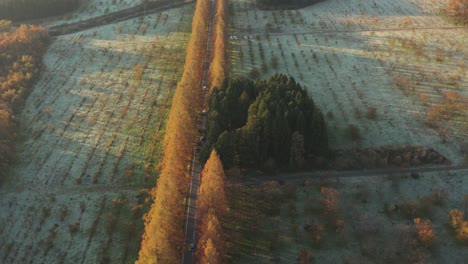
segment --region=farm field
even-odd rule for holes
[[[239,40],[231,40],[231,74],[244,74],[254,77],[266,78],[276,72],[288,73],[305,86],[326,117],[330,136],[331,148],[338,149],[373,147],[388,145],[421,145],[433,148],[453,162],[460,163],[464,160],[462,145],[467,156],[468,111],[466,107],[468,95],[468,77],[467,59],[468,49],[466,28],[454,24],[443,15],[444,1],[380,1],[376,0],[358,1],[346,1],[328,0],[302,9],[294,10],[261,11],[255,8],[254,1],[230,1],[231,21],[228,35],[238,36]],[[359,136],[350,136],[350,129],[357,129]]]
[[[64,15],[63,17],[58,16],[57,19],[49,19],[51,18],[44,19],[45,25],[49,26],[61,24],[66,23],[70,23],[77,22],[88,19],[108,14],[118,11],[137,6],[142,4],[143,0],[85,0],[78,9],[74,11]]]
[[[349,1],[327,0],[302,9],[268,11],[258,10],[252,0],[229,1],[231,18],[228,36],[238,36],[230,39],[230,73],[265,79],[276,72],[287,73],[304,85],[325,116],[332,150],[374,148],[384,146],[420,145],[432,148],[449,159],[453,164],[466,164],[468,153],[468,68],[468,34],[467,29],[453,23],[444,15],[445,1],[400,0],[394,1],[367,0],[363,1]],[[381,177],[355,177],[334,179],[304,181],[298,184],[288,183],[286,175],[283,182],[270,182],[256,188],[233,180],[227,189],[230,212],[226,219],[226,232],[230,246],[228,257],[229,263],[307,263],[381,263],[409,263],[424,259],[428,263],[463,263],[468,257],[465,247],[456,242],[448,217],[449,211],[455,208],[467,211],[467,170],[456,172],[435,172],[410,175],[394,174]],[[432,205],[421,221],[430,220],[436,239],[432,247],[422,249],[414,244],[415,217],[402,216],[399,206],[404,201],[424,201],[424,197],[439,191],[448,195],[441,205]],[[321,200],[326,197],[321,192],[322,186],[336,191],[338,214],[345,223],[324,220],[321,215]],[[402,258],[409,255],[405,248],[418,254],[409,261]]]
[[[20,118],[20,135],[22,143],[18,148],[18,163],[0,190],[0,263],[133,263],[137,257],[143,224],[142,216],[150,202],[148,191],[154,186],[157,176],[154,170],[161,158],[161,141],[164,135],[165,120],[172,101],[173,92],[180,77],[184,63],[186,45],[190,35],[193,5],[188,6],[55,38],[44,57],[45,71],[28,99]]]
[[[425,263],[463,263],[468,257],[466,246],[456,241],[448,217],[450,210],[456,208],[467,211],[468,202],[467,197],[468,186],[465,172],[424,173],[415,175],[405,174],[395,174],[382,177],[357,177],[321,180],[316,178],[293,183],[267,182],[259,186],[250,186],[233,182],[227,189],[230,197],[230,211],[226,221],[226,233],[231,244],[229,263],[298,263],[298,259],[304,260],[309,259],[316,263],[414,263],[418,258]],[[424,197],[440,190],[448,196],[441,205],[432,205],[422,219],[431,221],[435,240],[433,245],[427,250],[414,245],[412,231],[414,220],[399,213],[394,208],[404,203],[423,203]],[[321,193],[321,187],[332,189],[337,194],[335,200],[338,218],[342,220],[336,227],[324,218],[321,202],[326,196]],[[407,260],[410,255],[412,261]]]

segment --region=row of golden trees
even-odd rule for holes
[[[219,157],[215,150],[213,150],[202,171],[201,178],[200,191],[198,197],[198,207],[197,212],[199,217],[198,228],[199,236],[196,254],[200,264],[215,264],[222,263],[226,250],[226,243],[223,231],[220,223],[222,219],[226,214],[227,206],[224,180],[225,176],[223,166]]]
[[[175,92],[166,127],[166,135],[164,141],[164,154],[161,166],[161,170],[156,188],[152,191],[153,203],[145,218],[145,227],[138,259],[136,263],[179,263],[184,249],[184,200],[189,190],[190,177],[189,172],[193,144],[196,138],[196,121],[200,113],[202,100],[202,90],[203,62],[206,55],[206,45],[208,37],[207,28],[209,22],[210,0],[199,0],[196,4],[192,25],[192,34],[188,44],[185,64],[182,76]]]
[[[0,21],[0,182],[7,174],[9,165],[12,163],[15,155],[14,143],[16,131],[16,124],[14,115],[22,106],[25,98],[40,74],[42,62],[42,56],[46,49],[49,38],[47,31],[42,27],[23,25],[15,29],[11,28],[11,23],[7,21]]]
[[[210,68],[210,86],[212,90],[215,87],[220,87],[220,86],[225,78],[225,73],[227,72],[226,49],[226,36],[227,4],[227,0],[218,0],[215,14],[214,18],[213,35],[214,42],[213,49],[213,55],[212,62]]]

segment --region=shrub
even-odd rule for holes
[[[430,220],[423,220],[419,218],[415,218],[414,221],[414,225],[416,233],[417,238],[423,247],[428,248],[432,247],[435,241],[436,237],[434,233],[432,228],[432,224]]]
[[[353,141],[359,141],[361,138],[360,132],[359,128],[355,125],[353,124],[349,124],[348,127],[348,131],[349,135]]]
[[[431,208],[429,203],[425,203],[417,200],[410,200],[404,199],[406,200],[401,201],[399,205],[398,206],[400,212],[403,217],[410,219],[412,219],[420,217],[426,217],[432,214]]]
[[[368,119],[372,119],[372,120],[376,119],[377,114],[377,110],[376,107],[368,107],[366,116]]]
[[[312,253],[304,248],[300,250],[297,259],[299,264],[311,264],[312,262]]]
[[[447,11],[448,15],[455,18],[459,22],[464,24],[468,24],[468,9],[466,0],[449,0],[448,2]]]
[[[325,232],[325,226],[321,224],[314,224],[310,225],[307,225],[303,228],[307,231],[308,235],[312,242],[312,246],[317,247],[319,247],[323,241],[323,237]]]
[[[339,214],[339,210],[338,206],[339,196],[338,192],[331,188],[321,187],[321,193],[326,197],[320,201],[322,208],[322,216],[328,225],[336,229],[344,228],[344,222],[340,219]]]
[[[456,239],[463,243],[464,243],[468,245],[468,221],[465,220],[464,212],[457,210],[459,209],[454,209],[449,212],[449,219],[452,226],[456,234]]]
[[[446,190],[436,189],[429,195],[424,197],[426,200],[434,205],[442,206],[445,202],[447,199],[448,194]]]

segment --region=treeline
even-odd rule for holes
[[[227,78],[218,89],[214,89],[209,99],[209,104],[207,141],[202,150],[201,159],[206,160],[213,147],[217,150],[226,169],[236,166],[242,167],[271,169],[288,167],[293,168],[301,168],[305,163],[305,159],[311,156],[325,156],[328,152],[328,142],[325,123],[322,113],[315,105],[304,89],[292,78],[281,74],[277,74],[267,79],[253,82],[245,78]]]
[[[62,14],[66,12],[72,11],[78,7],[81,1],[79,0],[0,0],[0,19],[17,20],[23,20],[32,19],[56,15]]]
[[[217,0],[216,11],[214,19],[214,28],[213,37],[214,41],[213,56],[210,68],[210,89],[220,86],[225,77],[225,73],[227,72],[226,49],[226,31],[227,9],[227,0]]]
[[[49,38],[47,31],[42,27],[23,25],[16,29],[10,27],[11,23],[7,21],[0,21],[0,183],[7,174],[9,166],[13,160],[15,155],[14,143],[16,131],[16,124],[14,115],[23,105],[25,97],[29,94],[31,88],[40,75],[42,62],[42,56],[46,49]]]
[[[167,123],[164,144],[164,154],[161,166],[161,170],[157,184],[152,193],[154,201],[145,219],[145,229],[139,254],[139,258],[135,263],[179,263],[182,254],[184,242],[184,199],[189,191],[190,176],[188,170],[192,154],[192,147],[197,135],[195,125],[201,109],[203,64],[208,36],[206,28],[209,22],[210,0],[199,0],[196,4],[192,25],[192,34],[188,44],[183,74],[175,92]]]
[[[198,197],[198,205],[197,212],[199,221],[197,225],[199,234],[198,246],[195,254],[200,264],[217,264],[222,263],[226,250],[226,240],[220,223],[227,211],[227,206],[224,180],[225,176],[223,166],[219,157],[215,150],[213,150],[201,174],[201,180],[200,189]]]
[[[449,0],[447,8],[448,14],[449,16],[453,17],[461,23],[466,24],[468,24],[468,1],[466,0]]]
[[[313,4],[321,1],[323,0],[256,0],[257,6],[260,8],[266,9],[287,8],[298,8]]]

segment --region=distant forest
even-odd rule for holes
[[[4,19],[16,21],[19,20],[24,20],[33,19],[50,16],[57,15],[74,10],[79,6],[81,0],[0,0],[0,19]]]
[[[293,78],[281,74],[277,74],[267,79],[254,82],[248,79],[239,77],[226,79],[219,88],[214,89],[209,99],[209,104],[207,141],[200,156],[203,161],[207,159],[213,147],[217,150],[226,168],[237,166],[245,168],[262,168],[266,169],[285,168],[301,168],[309,156],[325,156],[328,152],[328,141],[324,119],[322,113],[315,105],[307,93]]]
[[[316,3],[323,1],[321,0],[256,0],[256,2],[259,8],[266,9],[288,8],[298,8],[302,7]]]

